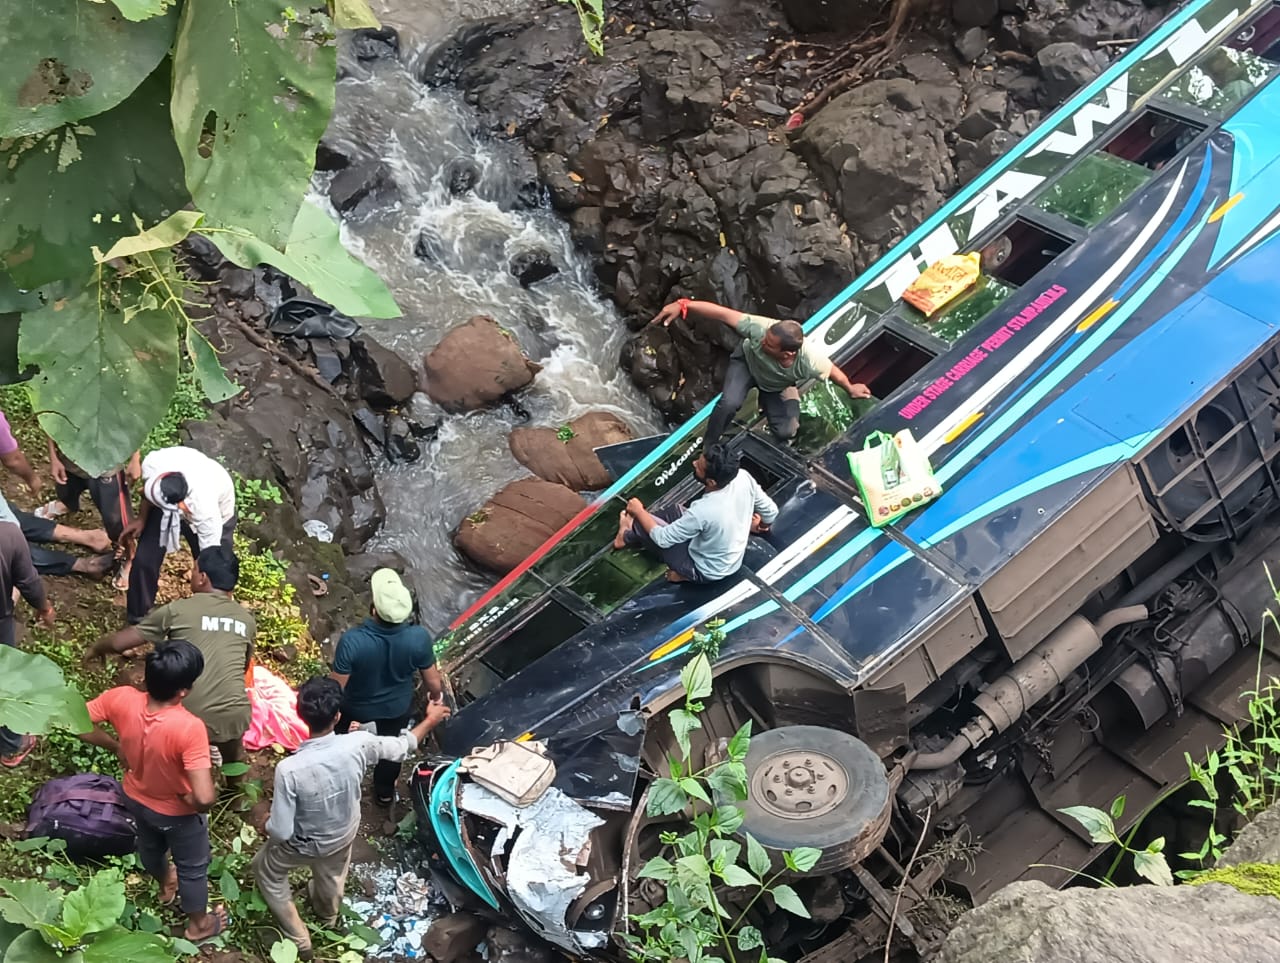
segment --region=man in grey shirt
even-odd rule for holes
[[[258,887],[286,937],[296,943],[301,960],[312,959],[311,937],[296,908],[288,878],[291,869],[310,866],[313,876],[308,891],[317,918],[331,926],[339,914],[353,844],[360,825],[361,784],[367,769],[381,760],[402,761],[436,725],[450,714],[444,704],[428,704],[426,716],[418,725],[395,736],[379,736],[360,730],[340,735],[333,731],[343,708],[343,689],[334,679],[317,677],[306,682],[298,690],[297,711],[312,733],[295,754],[277,764],[271,810],[266,826],[267,840],[252,862]]]
[[[630,499],[620,517],[619,529],[613,544],[616,549],[639,546],[654,548],[669,567],[666,577],[669,581],[712,582],[733,575],[741,566],[751,532],[765,533],[778,514],[778,508],[749,473],[740,469],[738,453],[715,445],[694,463],[694,472],[706,490],[687,509],[677,506],[651,514],[637,498]]]

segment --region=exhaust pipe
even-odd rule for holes
[[[978,712],[941,751],[918,753],[910,763],[911,770],[936,770],[950,765],[994,735],[1006,730],[1101,648],[1103,638],[1114,628],[1146,619],[1149,611],[1145,605],[1132,605],[1109,610],[1094,623],[1077,614],[1072,616],[1003,674],[988,685],[973,701]]]

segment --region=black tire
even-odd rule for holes
[[[847,733],[825,727],[796,725],[766,731],[752,737],[746,758],[748,798],[742,805],[744,820],[742,830],[773,852],[804,846],[823,850],[822,859],[809,873],[829,872],[858,863],[864,854],[853,850],[880,844],[891,794],[883,763],[864,742]]]

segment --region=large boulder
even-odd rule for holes
[[[1227,960],[1243,963],[1262,963],[1280,958],[1280,900],[1265,896],[1250,896],[1224,885],[1161,887],[1145,885],[1110,889],[1074,888],[1058,891],[1038,882],[1018,882],[999,891],[988,901],[963,916],[935,958],[935,963],[1003,963],[1025,960],[1041,963],[1099,963],[1104,960],[1131,963],[1220,963]]]
[[[940,206],[955,185],[955,175],[944,131],[959,114],[964,95],[956,82],[921,82],[906,78],[871,81],[831,100],[803,127],[795,145],[815,169],[822,173],[828,190],[838,198],[839,209],[850,230],[866,245],[858,252],[864,262],[872,261]]]
[[[879,11],[877,5],[847,0],[782,0],[782,9],[789,24],[799,33],[819,33],[847,31],[863,27],[874,18]]]
[[[1103,71],[1108,63],[1106,55],[1071,42],[1057,42],[1044,47],[1036,55],[1036,63],[1041,79],[1041,101],[1046,106],[1053,106],[1065,100]]]
[[[569,432],[564,438],[560,429],[546,427],[536,428],[518,428],[512,431],[508,440],[512,455],[539,478],[564,485],[576,491],[594,491],[607,487],[613,480],[593,449],[630,440],[633,436],[628,426],[615,415],[607,412],[590,412],[568,423]]]
[[[640,60],[639,69],[642,131],[650,142],[685,133],[699,133],[709,128],[714,116],[720,109],[724,93],[722,78],[724,55],[720,47],[708,36],[697,31],[654,30],[643,38],[650,49]]]
[[[350,358],[354,385],[359,396],[373,406],[381,408],[395,407],[407,403],[418,388],[418,380],[415,371],[404,359],[366,334],[361,333],[350,339]]]
[[[436,402],[448,410],[473,410],[490,405],[504,396],[529,384],[541,367],[527,358],[510,334],[491,318],[476,316],[451,330],[424,358],[427,394]]]
[[[454,538],[455,547],[476,564],[501,574],[508,573],[587,505],[578,493],[562,485],[536,478],[525,478],[508,484],[481,507],[463,520]]]

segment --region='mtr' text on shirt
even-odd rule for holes
[[[206,615],[201,615],[201,628],[205,631],[217,631],[232,632],[241,637],[247,637],[247,627],[244,622],[227,617],[222,617]]]

